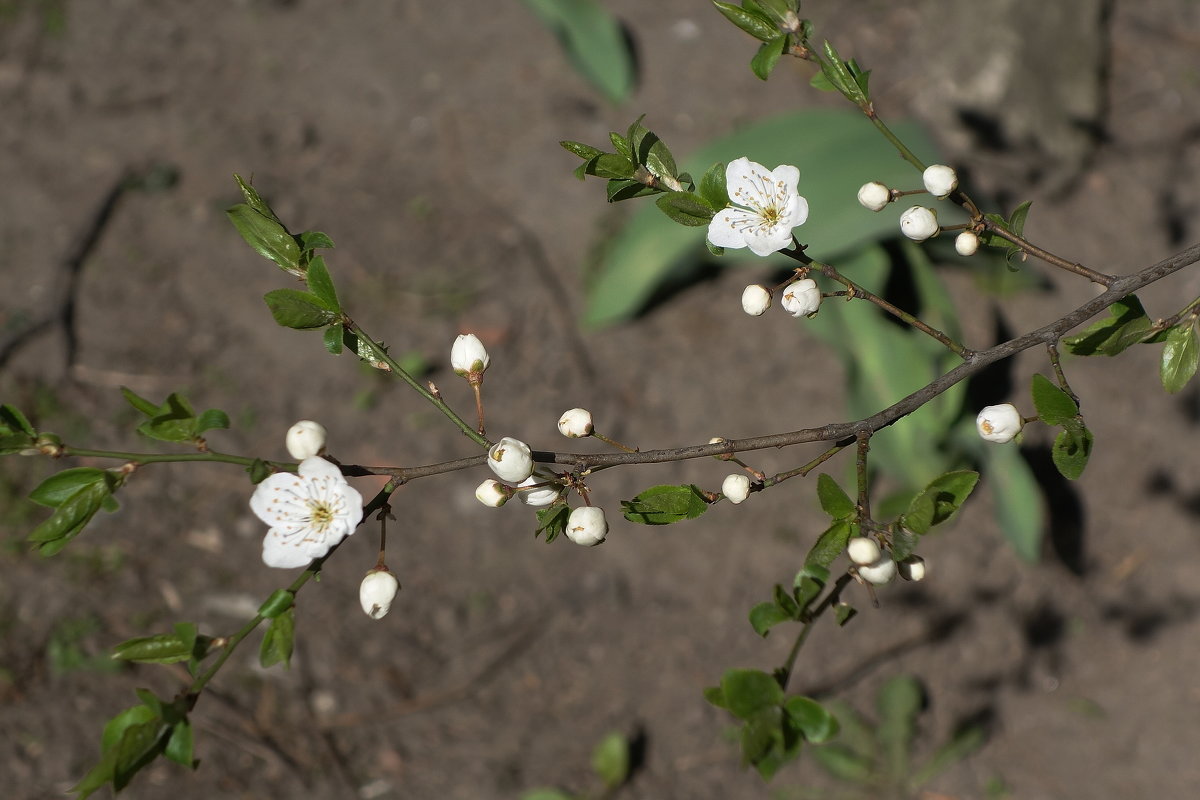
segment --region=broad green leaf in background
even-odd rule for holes
[[[712,143],[685,160],[684,169],[694,175],[703,175],[715,162],[726,162],[745,156],[770,168],[787,163],[800,169],[800,192],[810,202],[809,220],[796,231],[801,241],[810,245],[808,254],[820,260],[833,260],[872,241],[897,236],[900,209],[889,208],[877,214],[863,209],[856,200],[857,189],[864,183],[876,179],[891,186],[915,188],[921,186],[920,174],[900,158],[858,111],[810,110],[777,117],[748,127]],[[613,324],[637,314],[664,280],[694,273],[708,257],[705,243],[706,228],[683,228],[648,204],[636,212],[627,225],[611,240],[600,264],[596,281],[590,286],[585,322],[592,325]],[[899,123],[893,129],[921,157],[931,160],[936,150],[928,136],[914,123]],[[742,259],[761,265],[762,259],[730,253],[720,263],[730,266]],[[777,265],[795,263],[779,255],[768,261]]]
[[[983,480],[993,494],[996,517],[1002,532],[1019,556],[1030,563],[1038,562],[1046,522],[1042,492],[1025,458],[1016,447],[990,446],[979,439],[972,424],[967,434],[983,445],[979,450]]]
[[[617,104],[627,98],[634,86],[635,68],[633,57],[619,22],[596,0],[521,0],[550,29],[557,35],[564,50],[578,72],[611,101]]]

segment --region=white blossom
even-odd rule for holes
[[[734,473],[726,476],[722,484],[722,493],[734,504],[739,504],[748,498],[750,486],[750,479],[746,474]]]
[[[903,234],[914,241],[924,241],[937,233],[939,229],[935,210],[919,206],[913,206],[902,214],[900,220],[900,227]]]
[[[760,316],[770,307],[772,298],[770,290],[759,284],[753,284],[745,287],[743,291],[741,300],[743,309],[746,314],[753,316]]]
[[[848,556],[853,563],[859,566],[871,565],[879,560],[881,556],[881,549],[875,541],[868,537],[854,537],[849,540],[847,547]]]
[[[325,556],[331,548],[353,532],[362,518],[363,506],[361,494],[348,484],[338,467],[322,458],[314,456],[300,462],[298,474],[284,472],[272,474],[259,484],[250,500],[251,510],[270,527],[263,543],[263,562],[272,567],[287,568],[306,566],[311,560]]]
[[[958,253],[963,256],[970,256],[977,252],[980,243],[977,235],[971,231],[963,231],[955,238],[955,248]]]
[[[609,529],[602,508],[590,506],[582,506],[572,510],[567,521],[565,533],[569,539],[577,544],[585,546],[593,546],[603,542]]]
[[[478,486],[475,492],[475,497],[484,505],[490,507],[502,507],[512,495],[512,489],[493,479],[487,479]]]
[[[945,198],[958,187],[958,179],[954,169],[945,165],[933,165],[924,170],[922,177],[925,188],[931,194],[940,199]]]
[[[486,370],[490,363],[489,355],[480,340],[473,334],[461,334],[456,339],[452,347],[451,356],[451,364],[455,373],[461,376],[480,375]]]
[[[788,286],[784,291],[781,302],[782,308],[794,317],[811,316],[818,312],[822,297],[821,292],[814,280],[806,278],[795,282]]]
[[[293,458],[301,460],[321,454],[325,446],[327,435],[326,429],[319,423],[309,420],[301,420],[294,424],[288,431],[285,437],[286,449]]]
[[[590,436],[594,429],[592,415],[588,410],[581,408],[573,408],[563,413],[558,421],[557,426],[561,434],[569,438],[578,438]]]
[[[734,249],[747,247],[758,256],[765,256],[790,246],[792,242],[792,229],[804,223],[808,215],[808,201],[798,194],[799,171],[795,166],[783,165],[771,170],[742,156],[726,166],[726,181],[729,197],[734,206],[719,211],[710,222],[708,229],[708,241],[715,246]]]
[[[557,482],[557,476],[553,474],[545,475],[536,472],[520,484],[519,488],[529,487],[541,483],[553,482],[548,485],[536,489],[520,491],[517,494],[521,501],[527,505],[534,507],[546,507],[557,501],[563,488],[562,484]]]
[[[533,464],[530,448],[522,441],[509,437],[504,437],[489,449],[487,461],[488,465],[501,480],[511,484],[519,484],[531,475],[533,471]]]
[[[858,575],[870,583],[876,585],[884,585],[894,579],[897,573],[897,566],[890,554],[884,553],[874,563],[867,565],[861,565],[857,567]]]
[[[1021,430],[1023,426],[1023,420],[1018,410],[1011,404],[1002,404],[984,407],[978,415],[976,420],[977,430],[980,436],[988,442],[1005,443],[1011,441]]]
[[[385,567],[369,571],[360,584],[360,603],[364,612],[373,619],[380,619],[387,614],[394,599],[400,588],[399,580]]]
[[[891,191],[887,186],[879,182],[869,182],[860,187],[857,196],[858,202],[864,207],[875,212],[881,211],[891,200]]]
[[[905,580],[916,582],[924,579],[926,573],[925,562],[923,558],[914,555],[905,559],[898,563],[898,570],[901,578]]]

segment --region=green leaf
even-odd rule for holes
[[[728,704],[720,687],[706,687],[703,691],[703,695],[706,701],[716,707],[728,710]]]
[[[778,706],[762,709],[747,719],[747,724],[743,727],[741,741],[743,763],[754,765],[764,780],[769,780],[781,765],[778,759],[769,758],[774,750],[783,748],[782,713]]]
[[[752,72],[760,79],[766,81],[777,64],[787,46],[788,35],[779,34],[770,40],[765,42],[761,45],[752,59],[750,65]]]
[[[273,221],[282,224],[281,220],[276,216],[271,208],[250,184],[246,183],[242,177],[235,173],[234,177],[242,193],[246,203],[251,209]]]
[[[218,409],[209,409],[204,412],[196,419],[195,428],[197,434],[214,429],[228,429],[230,426],[230,421],[228,416],[225,412]]]
[[[805,569],[816,567],[828,568],[844,551],[853,531],[857,530],[857,526],[844,519],[834,521],[828,529],[822,533],[807,555],[805,562]]]
[[[680,191],[673,191],[659,197],[655,203],[666,215],[679,224],[692,227],[707,226],[714,215],[714,211],[708,205],[701,201],[692,193]]]
[[[535,537],[544,532],[546,543],[549,543],[565,532],[570,513],[570,509],[564,501],[559,501],[550,506],[539,509],[536,513],[538,526],[535,532]]]
[[[118,792],[128,784],[136,773],[155,759],[163,748],[163,736],[166,730],[161,719],[156,718],[130,726],[124,730],[116,747],[116,757],[113,767],[112,781],[114,792]]]
[[[194,410],[186,398],[178,393],[171,393],[158,409],[158,413],[138,426],[137,431],[143,435],[158,440],[178,443],[193,442],[198,436],[197,421]]]
[[[636,173],[636,167],[630,159],[618,154],[603,154],[588,162],[585,171],[589,174],[602,178],[615,179],[632,179]]]
[[[295,329],[312,329],[324,327],[337,320],[338,315],[328,308],[312,293],[291,289],[278,289],[267,293],[264,298],[275,320],[279,325]]]
[[[652,174],[659,178],[675,176],[678,170],[675,160],[668,147],[660,138],[641,123],[641,116],[629,128],[628,139],[635,162],[646,166]]]
[[[879,717],[877,735],[888,774],[897,778],[905,777],[909,771],[909,750],[915,734],[915,719],[923,704],[923,693],[919,684],[912,676],[902,675],[890,679],[879,691],[877,702]]]
[[[827,568],[814,564],[803,567],[794,578],[793,587],[793,596],[801,613],[807,610],[809,606],[817,597],[827,584],[830,577],[830,572]]]
[[[1053,426],[1062,425],[1076,418],[1079,413],[1078,405],[1064,390],[1052,383],[1038,372],[1032,379],[1032,396],[1035,407],[1042,422]]]
[[[132,638],[112,648],[112,659],[146,663],[170,664],[188,660],[193,657],[195,637],[189,642],[175,633]]]
[[[993,494],[997,520],[1003,534],[1020,557],[1032,564],[1039,560],[1045,523],[1042,491],[1027,461],[1017,448],[980,447],[980,456],[984,461],[985,482]],[[979,442],[972,425],[969,435]]]
[[[321,304],[331,311],[338,313],[342,311],[335,288],[323,257],[318,256],[310,261],[306,273],[306,277],[308,288]]]
[[[1008,230],[1018,236],[1023,236],[1023,229],[1032,201],[1025,201],[1018,206],[1012,213],[1008,221]]]
[[[718,162],[710,167],[702,177],[698,189],[699,197],[712,208],[718,211],[728,207],[729,201],[726,180],[726,163]]]
[[[634,157],[633,150],[628,139],[616,132],[610,132],[609,137],[612,144],[616,152],[622,156],[632,164]]]
[[[972,725],[956,733],[950,741],[937,750],[926,764],[914,773],[910,783],[913,787],[923,785],[951,766],[980,749],[986,741],[986,736],[982,728]]]
[[[824,743],[837,734],[839,728],[837,719],[831,713],[818,703],[810,698],[799,696],[795,696],[788,699],[784,704],[784,710],[796,723],[802,731],[806,739],[816,744]]]
[[[173,725],[163,753],[169,760],[186,767],[194,769],[199,764],[194,758],[193,728],[186,720]]]
[[[836,603],[835,610],[835,619],[838,626],[845,626],[857,613],[855,608],[844,602]]]
[[[336,323],[326,328],[323,334],[323,341],[326,348],[331,354],[338,355],[343,351],[343,339],[346,334],[344,327],[341,323]]]
[[[856,506],[854,502],[829,474],[821,473],[818,478],[817,487],[818,498],[822,509],[834,519],[848,519],[853,516],[856,510]]]
[[[1060,432],[1056,438],[1052,448],[1052,460],[1059,472],[1069,480],[1075,480],[1080,477],[1088,462],[1094,441],[1093,434],[1079,422]]]
[[[1200,344],[1193,321],[1172,327],[1169,331],[1162,355],[1160,366],[1160,376],[1163,387],[1170,393],[1175,393],[1181,390],[1195,374],[1200,363]]]
[[[578,142],[565,140],[559,142],[560,146],[572,153],[587,161],[603,154],[603,150]]]
[[[612,102],[618,103],[627,98],[634,85],[635,73],[634,61],[621,26],[613,16],[596,0],[522,0],[558,37],[563,49],[577,71]]]
[[[71,468],[55,474],[46,479],[30,493],[29,499],[38,504],[56,509],[73,495],[87,486],[105,481],[105,470],[93,468]]]
[[[790,114],[745,127],[729,137],[712,142],[685,160],[683,167],[698,175],[716,162],[726,162],[753,152],[755,161],[772,167],[781,163],[802,164],[801,192],[810,203],[809,221],[798,231],[810,246],[810,252],[832,261],[872,240],[895,237],[898,213],[866,214],[846,186],[857,186],[871,179],[898,186],[915,179],[912,168],[900,160],[857,111],[811,110]],[[686,278],[704,268],[706,230],[682,227],[664,217],[657,208],[641,208],[607,247],[589,295],[585,320],[589,325],[611,324],[636,314],[668,276]],[[912,123],[900,123],[893,130],[920,156],[929,159],[937,152],[928,136]],[[725,191],[705,190],[705,180],[724,179],[724,167],[701,181],[701,195],[719,209],[729,204]],[[780,255],[766,260],[773,267],[794,264]]]
[[[649,525],[658,525],[669,524],[701,516],[708,508],[708,504],[701,492],[695,485],[663,485],[652,487],[640,493],[631,500],[621,502],[624,517],[631,522]]]
[[[256,458],[252,464],[246,469],[253,484],[259,484],[273,473],[270,467],[263,459]]]
[[[307,231],[295,236],[303,253],[307,254],[318,249],[334,249],[334,243],[329,236],[322,232],[314,231]]]
[[[22,413],[14,406],[4,403],[0,408],[0,433],[23,433],[27,436],[33,438],[37,436],[37,432]]]
[[[1109,316],[1094,323],[1081,333],[1061,340],[1069,352],[1082,356],[1099,355],[1113,356],[1151,336],[1152,323],[1136,295],[1129,295],[1108,307]]]
[[[720,683],[721,692],[729,710],[735,716],[741,719],[747,719],[761,710],[780,705],[784,697],[782,688],[773,676],[760,670],[744,669],[733,669],[725,672]]]
[[[238,204],[226,210],[227,216],[245,241],[259,254],[271,260],[287,271],[297,274],[301,271],[300,263],[301,251],[294,238],[278,220],[263,215],[247,204]]]
[[[774,602],[762,602],[752,608],[749,615],[749,620],[756,633],[765,638],[773,626],[785,622],[792,621],[794,616]]]
[[[141,397],[126,387],[122,386],[121,391],[125,399],[136,409],[148,417],[152,417],[160,413],[160,406],[146,399]]]
[[[27,537],[27,541],[36,544],[41,555],[48,556],[56,554],[72,539],[82,531],[94,516],[110,493],[109,482],[105,481],[88,484],[70,496],[57,508],[52,516],[34,529]]]
[[[262,667],[267,668],[277,663],[283,663],[285,667],[289,667],[294,644],[294,607],[288,609],[272,619],[270,625],[264,635],[260,650],[260,663]]]
[[[870,784],[874,773],[874,765],[871,760],[856,753],[848,747],[838,744],[832,744],[811,750],[812,756],[825,771],[838,780],[866,785]]]
[[[753,12],[730,3],[714,1],[714,4],[719,12],[740,29],[763,42],[776,38],[780,32],[779,27],[770,19],[762,14]]]
[[[628,777],[630,765],[630,750],[629,743],[623,735],[614,732],[606,735],[596,747],[592,755],[592,766],[594,771],[608,789],[614,789],[622,785]]]
[[[949,519],[967,499],[978,482],[979,474],[969,469],[945,473],[934,480],[911,501],[908,512],[901,519],[903,526],[917,535],[924,535],[932,527]],[[908,555],[904,554],[897,557],[902,558]]]
[[[276,618],[289,609],[293,607],[295,596],[293,592],[286,589],[278,589],[262,604],[258,610],[258,614],[263,617],[268,619],[272,619]]]

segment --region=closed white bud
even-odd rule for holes
[[[937,233],[939,228],[934,210],[920,206],[915,206],[902,213],[900,220],[900,227],[903,234],[914,241],[924,241]]]
[[[881,211],[891,200],[891,193],[889,187],[879,182],[870,182],[863,185],[858,191],[857,197],[860,204],[864,207],[875,212]]]
[[[473,334],[461,334],[456,339],[452,347],[451,358],[451,364],[455,373],[461,376],[481,375],[487,368],[490,362],[489,355],[480,340]]]
[[[568,538],[577,544],[585,546],[593,546],[603,542],[609,529],[602,509],[598,507],[585,506],[573,509],[568,519],[565,532]]]
[[[399,580],[385,567],[368,572],[360,585],[360,603],[364,612],[373,619],[380,619],[387,614],[394,599],[400,588]]]
[[[898,563],[899,576],[905,580],[917,582],[921,580],[925,577],[926,571],[924,559],[919,556],[913,555]]]
[[[517,491],[518,498],[527,505],[534,507],[543,507],[551,505],[559,499],[563,486],[556,482],[549,485],[530,490]],[[555,480],[556,475],[543,476],[535,473],[520,484],[519,488],[526,487]]]
[[[985,407],[978,415],[976,422],[978,432],[981,437],[987,441],[998,443],[1006,443],[1012,440],[1021,430],[1023,426],[1023,420],[1018,410],[1011,404],[1002,404]]]
[[[590,436],[594,430],[592,414],[587,410],[582,408],[573,408],[563,413],[558,421],[557,425],[561,434],[569,438],[578,438]]]
[[[760,316],[770,307],[772,298],[770,290],[759,284],[753,284],[745,287],[742,294],[742,307],[745,313],[752,316]]]
[[[955,248],[958,253],[963,256],[970,256],[977,252],[979,245],[979,238],[973,231],[963,231],[955,238]]]
[[[879,546],[874,540],[868,537],[854,537],[849,540],[847,547],[848,556],[853,563],[859,566],[864,566],[873,564],[879,560],[882,554]]]
[[[932,165],[923,172],[923,182],[926,189],[929,193],[940,199],[946,197],[957,188],[958,182],[957,175],[954,169],[945,165]]]
[[[885,585],[894,579],[897,573],[897,565],[890,555],[885,553],[872,564],[858,566],[857,571],[860,577],[874,585]]]
[[[509,437],[504,437],[489,449],[487,463],[494,473],[502,480],[511,484],[519,484],[530,476],[533,471],[533,462],[530,448],[522,441]]]
[[[325,428],[319,423],[309,420],[301,420],[293,425],[288,431],[285,437],[286,449],[293,458],[302,461],[307,458],[321,454],[325,447],[327,433]]]
[[[819,288],[814,280],[806,278],[793,283],[786,288],[783,294],[781,304],[784,309],[794,317],[811,316],[819,310],[822,296]]]
[[[512,494],[512,490],[508,487],[493,479],[489,479],[482,482],[475,491],[475,497],[484,505],[490,507],[500,507],[506,503]]]
[[[746,474],[734,473],[727,476],[724,480],[722,486],[722,493],[734,504],[739,504],[749,497],[750,479]]]

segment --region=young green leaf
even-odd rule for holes
[[[1200,346],[1194,322],[1190,321],[1170,328],[1162,355],[1160,366],[1160,376],[1163,387],[1170,393],[1175,393],[1181,390],[1195,374],[1200,363]]]
[[[631,500],[621,502],[623,515],[629,521],[641,524],[652,525],[669,524],[701,516],[708,508],[708,504],[698,488],[691,484],[678,486],[666,485],[652,487],[640,493]]]
[[[807,555],[805,562],[805,569],[816,567],[828,568],[845,549],[852,534],[859,527],[842,518],[834,521],[828,529],[820,536]]]
[[[812,699],[801,696],[792,696],[783,705],[785,711],[797,724],[808,741],[818,744],[827,741],[837,734],[839,727],[837,719],[828,710]]]
[[[344,327],[341,323],[336,323],[326,328],[323,334],[323,341],[326,348],[331,354],[337,355],[341,353],[343,349],[343,340],[346,334]]]
[[[323,257],[318,256],[311,260],[306,271],[306,278],[308,287],[311,292],[327,309],[336,313],[341,313],[341,308],[335,288]]]
[[[698,193],[701,199],[716,211],[726,208],[729,204],[728,192],[726,182],[726,163],[718,162],[710,167],[702,177],[698,189]]]
[[[193,731],[190,723],[185,720],[172,726],[171,732],[165,747],[164,754],[168,759],[183,766],[195,769],[199,762],[194,759]]]
[[[226,214],[244,240],[259,254],[273,261],[283,269],[294,274],[300,274],[301,270],[300,264],[301,252],[299,245],[283,225],[276,219],[265,216],[247,204],[238,204],[226,210]]]
[[[47,478],[29,494],[29,499],[38,504],[56,509],[70,497],[85,487],[105,480],[105,470],[79,467],[65,470]]]
[[[773,676],[763,671],[750,669],[732,669],[724,673],[720,681],[721,692],[730,712],[740,719],[747,719],[760,710],[780,705],[784,697],[783,690]]]
[[[196,419],[195,428],[196,433],[199,434],[211,429],[228,429],[230,426],[230,421],[228,416],[225,412],[218,409],[209,409],[205,411]]]
[[[536,513],[538,521],[538,526],[535,532],[535,538],[540,534],[545,533],[545,540],[548,544],[565,532],[570,513],[570,509],[565,502],[560,501],[550,506],[539,509]]]
[[[784,622],[792,621],[794,616],[774,602],[762,602],[753,607],[749,614],[749,620],[756,633],[765,638],[772,627]]]
[[[932,527],[949,519],[967,499],[977,484],[979,477],[979,473],[968,470],[961,470],[946,473],[934,479],[911,501],[908,511],[901,518],[901,524],[915,535],[924,535]],[[903,558],[910,554],[912,547],[908,547],[909,552],[894,554],[896,558]]]
[[[189,642],[180,637],[177,633],[132,638],[112,648],[112,659],[146,663],[170,664],[187,660],[193,657],[195,639]]]
[[[279,325],[295,329],[311,329],[320,328],[337,321],[338,315],[330,309],[314,294],[294,289],[278,289],[267,293],[264,298],[275,320]]]
[[[714,4],[719,12],[740,29],[763,42],[776,38],[780,32],[778,25],[765,15],[756,10],[752,11],[730,3],[714,0]]]
[[[793,596],[802,614],[809,606],[817,597],[827,584],[830,577],[830,571],[826,568],[814,564],[803,567],[794,578],[793,587]]]
[[[629,774],[630,764],[630,748],[628,740],[619,733],[613,732],[605,736],[592,752],[592,768],[608,790],[616,789],[625,782]]]
[[[273,619],[278,617],[293,606],[295,597],[294,593],[285,589],[278,589],[262,604],[258,610],[258,614],[263,617],[269,619]]]
[[[766,81],[782,56],[788,40],[788,36],[781,34],[761,45],[750,63],[751,70],[760,79]]]
[[[260,663],[262,667],[267,668],[277,663],[283,663],[285,667],[289,667],[294,644],[294,608],[290,608],[272,619],[271,623],[264,635],[260,650]]]
[[[817,488],[818,498],[822,509],[834,519],[847,519],[853,516],[856,510],[856,506],[854,502],[830,475],[822,473],[818,477]]]
[[[1082,356],[1099,355],[1113,356],[1151,336],[1152,323],[1136,295],[1128,295],[1109,307],[1108,316],[1094,323],[1081,333],[1062,340],[1068,352]]]
[[[1079,412],[1077,404],[1064,390],[1050,382],[1050,381],[1039,373],[1033,375],[1032,384],[1032,398],[1041,421],[1049,425],[1062,425],[1078,416]]]
[[[1081,422],[1076,422],[1059,433],[1052,448],[1052,460],[1059,472],[1069,480],[1075,480],[1079,478],[1087,465],[1094,441],[1093,435]]]
[[[680,191],[673,191],[659,197],[656,202],[657,206],[671,219],[682,225],[695,227],[708,225],[714,215],[714,210],[691,193]]]
[[[575,141],[564,140],[559,142],[560,146],[572,153],[587,161],[603,154],[603,152],[597,148]]]
[[[0,408],[0,433],[5,434],[22,433],[32,438],[37,436],[37,432],[22,413],[14,406],[4,403]]]
[[[302,251],[305,255],[309,254],[317,249],[334,249],[334,243],[329,236],[322,232],[316,231],[307,231],[295,236]]]

